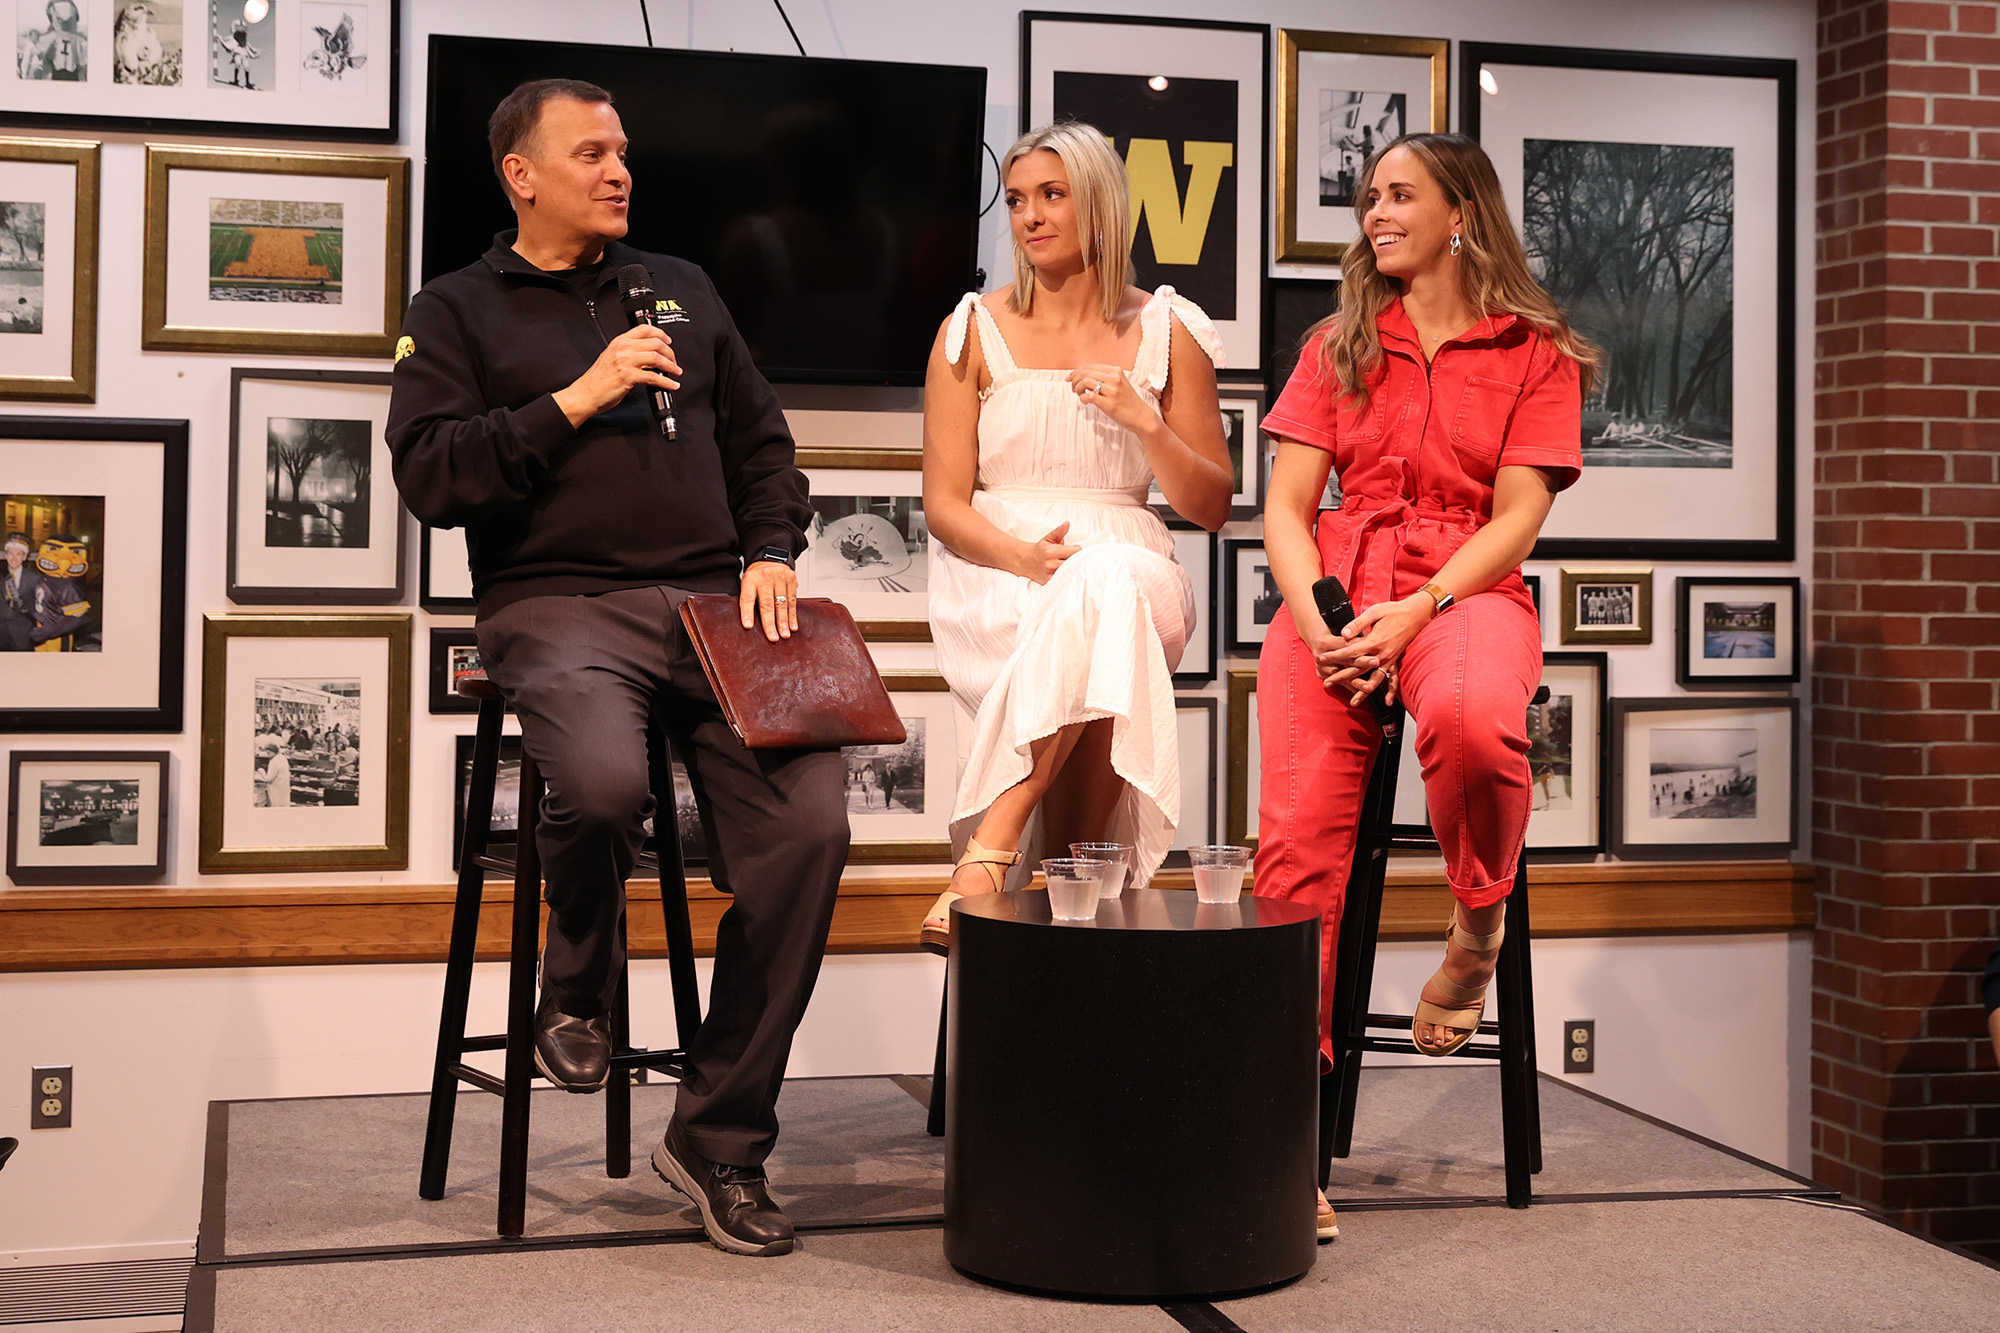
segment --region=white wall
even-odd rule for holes
[[[20,1251],[186,1242],[195,1228],[204,1105],[208,1099],[414,1089],[424,1085],[438,989],[435,967],[370,966],[0,976],[0,1133],[20,1133],[26,1145],[0,1178],[0,1263]],[[1596,1017],[1602,1051],[1590,1087],[1775,1161],[1804,1162],[1808,943],[1801,937],[1546,942],[1536,975],[1547,1052],[1560,1019]],[[186,731],[178,737],[9,737],[11,748],[165,748],[176,754],[171,884],[203,883],[194,870],[201,614],[228,610],[223,587],[229,367],[379,365],[326,359],[143,353],[138,346],[144,138],[104,134],[98,403],[92,409],[21,405],[12,410],[82,415],[187,417],[192,423]],[[1598,0],[1408,0],[1389,8],[1297,0],[1218,4],[1093,0],[1092,10],[1256,21],[1299,28],[1795,58],[1801,69],[1798,457],[1810,461],[1811,124],[1815,10],[1811,0],[1687,0],[1671,5],[1605,4]],[[1001,149],[1017,131],[1017,0],[796,0],[788,8],[810,54],[985,65],[989,68],[987,140]],[[925,1070],[934,1033],[935,964],[918,956],[832,959],[798,1047],[798,1074]],[[638,0],[576,0],[560,5],[404,0],[403,146],[392,150],[421,160],[426,38],[434,31],[640,44]],[[374,876],[286,877],[292,882],[442,882],[448,878],[451,739],[470,719],[430,719],[417,671],[411,869]],[[658,44],[776,52],[793,49],[775,9],[754,0],[652,0],[653,33]],[[26,1132],[26,1068],[35,1062],[77,1065],[76,1128]],[[1612,648],[1614,696],[1672,694],[1670,647]],[[1655,566],[1656,597],[1663,608],[1678,573],[1808,573],[1810,468],[1801,466],[1798,493],[1799,558],[1790,566]],[[1382,993],[1412,991],[1434,964],[1430,945],[1385,949]],[[497,1015],[497,971],[483,967],[475,1008]],[[1001,255],[998,212],[986,219],[981,253]],[[665,995],[658,968],[641,967],[639,987]],[[1530,565],[1553,593],[1555,565]],[[430,618],[417,613],[419,657]]]

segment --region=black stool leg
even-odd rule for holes
[[[1507,1201],[1509,1208],[1526,1208],[1530,1205],[1532,1186],[1532,1151],[1529,1135],[1533,1071],[1527,1064],[1527,1041],[1524,1030],[1526,1014],[1521,959],[1525,934],[1516,925],[1503,942],[1495,973],[1500,1011],[1498,1022],[1500,1051],[1503,1146]]]
[[[497,1231],[501,1236],[518,1237],[524,1233],[526,1173],[532,1081],[536,1073],[532,1052],[532,1030],[536,996],[541,894],[541,872],[536,834],[544,783],[531,755],[523,751],[520,770],[520,797],[510,956]]]
[[[1336,996],[1346,996],[1344,1026],[1335,1026],[1336,1060],[1345,1057],[1338,1070],[1330,1156],[1347,1157],[1351,1147],[1362,1052],[1367,1039],[1367,1020],[1380,926],[1387,862],[1387,846],[1393,821],[1394,794],[1400,763],[1400,721],[1393,719],[1385,729],[1366,785],[1342,920],[1342,957],[1337,961]]]
[[[439,1200],[445,1192],[459,1082],[453,1068],[461,1061],[484,888],[484,871],[475,861],[484,849],[491,818],[504,706],[496,699],[482,702],[479,709],[444,986],[419,1192],[422,1199]]]
[[[606,1175],[611,1178],[627,1178],[631,1170],[631,1078],[628,1070],[614,1067],[610,1072],[606,1087]],[[617,992],[611,1011],[612,1026],[611,1042],[614,1053],[630,1050],[629,963],[617,983]],[[618,929],[623,933],[625,928],[622,915]]]
[[[1527,1131],[1532,1174],[1543,1171],[1542,1138],[1540,1120],[1540,1089],[1532,967],[1532,939],[1526,859],[1523,855],[1510,901],[1510,929],[1518,929],[1520,937],[1521,1006],[1525,1047]]]
[[[927,1133],[935,1138],[945,1133],[945,1105],[947,1070],[947,1051],[949,1006],[949,962],[947,962],[947,975],[941,1001],[937,1040],[926,1127]]]

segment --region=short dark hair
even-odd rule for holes
[[[518,86],[496,107],[489,120],[489,141],[494,169],[504,188],[506,184],[502,164],[505,157],[519,150],[520,146],[536,130],[542,107],[552,99],[565,98],[591,104],[612,104],[614,99],[607,90],[586,81],[560,78],[549,78],[526,82]]]

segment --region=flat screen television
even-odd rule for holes
[[[633,183],[629,245],[695,261],[713,278],[765,375],[778,382],[920,384],[936,329],[975,277],[986,72],[985,68],[571,44],[435,35],[430,39],[421,256],[424,280],[474,262],[514,220],[489,158],[487,119],[500,100],[523,81],[551,76],[587,80],[611,92],[628,138]]]

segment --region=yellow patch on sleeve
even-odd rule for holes
[[[413,338],[408,335],[400,336],[395,348],[394,362],[399,363],[403,359],[414,354],[415,346]]]

